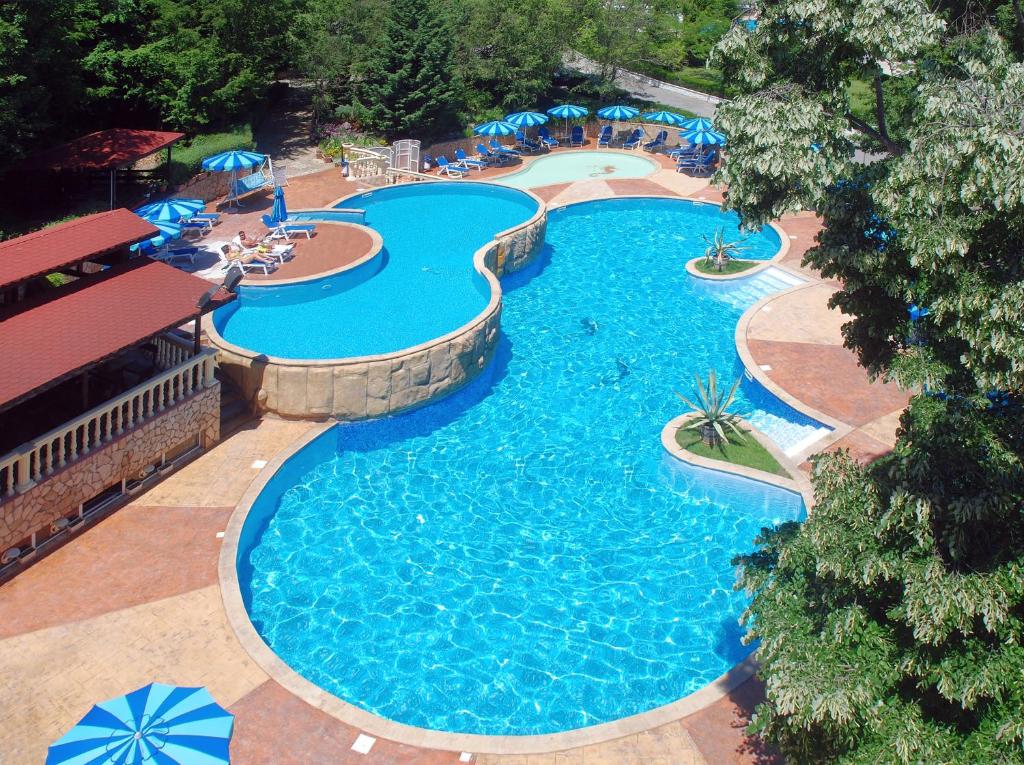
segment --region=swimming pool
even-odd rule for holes
[[[580,150],[542,157],[533,161],[522,171],[495,179],[497,183],[517,188],[526,188],[584,180],[607,180],[625,178],[642,178],[650,175],[659,169],[659,165],[641,155],[618,152],[588,151]]]
[[[732,556],[751,549],[760,527],[804,517],[801,497],[776,487],[683,464],[665,454],[659,442],[661,427],[682,409],[672,390],[690,390],[693,376],[714,367],[725,381],[743,375],[732,338],[738,317],[766,290],[781,288],[764,275],[729,283],[694,279],[683,268],[700,240],[654,235],[640,199],[585,203],[550,212],[545,253],[532,267],[504,279],[503,339],[489,369],[466,387],[430,406],[383,420],[336,426],[284,464],[253,504],[239,538],[237,568],[243,601],[258,635],[296,672],[346,701],[394,721],[449,732],[521,735],[569,730],[643,712],[698,690],[747,656],[736,621],[748,600],[733,588]],[[821,428],[747,380],[740,388],[736,408],[784,444]],[[648,200],[652,219],[673,222],[672,213],[696,206],[674,200]]]
[[[448,334],[474,319],[488,304],[492,293],[486,279],[473,267],[472,254],[500,232],[526,222],[539,211],[537,199],[520,191],[489,184],[462,182],[441,182],[383,188],[346,201],[340,207],[365,209],[365,224],[381,233],[384,246],[383,257],[360,268],[356,274],[346,272],[306,283],[274,287],[241,286],[238,299],[214,313],[214,326],[226,342],[267,355],[291,359],[327,359],[383,354],[415,346]],[[329,214],[301,213],[309,219],[334,218]],[[347,221],[351,214],[339,213]]]

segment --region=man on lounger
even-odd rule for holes
[[[240,250],[244,250],[256,248],[261,248],[261,252],[265,246],[260,241],[249,238],[244,230],[240,230],[237,236],[232,240],[232,244]]]

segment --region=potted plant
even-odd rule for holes
[[[731,259],[735,258],[737,253],[742,250],[742,242],[726,242],[723,229],[718,229],[713,238],[709,239],[706,235],[702,237],[708,245],[705,251],[705,264],[712,265],[719,272],[724,271]]]
[[[695,416],[685,427],[698,430],[704,443],[710,447],[716,447],[729,440],[727,429],[742,438],[742,431],[737,427],[738,416],[727,411],[733,400],[741,378],[736,379],[727,395],[722,395],[717,386],[717,375],[714,369],[708,372],[708,383],[706,387],[699,374],[695,374],[697,404],[676,391],[677,396],[690,407]]]

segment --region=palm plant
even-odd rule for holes
[[[742,432],[737,426],[738,416],[727,411],[732,403],[741,378],[737,378],[727,395],[722,395],[718,388],[716,370],[710,370],[708,374],[708,383],[706,387],[699,374],[695,374],[696,384],[696,398],[700,403],[695,403],[678,392],[674,392],[682,401],[688,405],[697,416],[685,427],[699,430],[703,442],[710,447],[716,447],[725,442],[729,442],[727,428],[742,439]]]
[[[703,237],[708,246],[705,251],[705,264],[713,264],[716,270],[720,272],[724,270],[730,259],[734,258],[742,249],[742,241],[732,242],[726,242],[724,230],[720,228],[715,233],[713,238],[708,238],[705,234]]]

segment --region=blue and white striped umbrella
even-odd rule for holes
[[[147,220],[160,231],[159,235],[140,243],[131,245],[130,250],[135,251],[152,247],[159,247],[170,241],[180,238],[182,231],[182,226],[175,222],[163,220]]]
[[[511,114],[506,116],[504,121],[520,128],[527,128],[534,127],[545,124],[550,119],[547,115],[542,113],[525,111]]]
[[[270,216],[275,223],[281,223],[287,220],[288,214],[283,189],[281,186],[275,186],[273,200],[273,204]]]
[[[154,683],[123,696],[95,705],[74,728],[49,747],[46,765],[140,765],[145,762],[157,765],[221,765],[229,763],[229,744],[233,727],[233,716],[218,705],[204,688],[186,688]]]
[[[709,119],[701,117],[694,117],[683,121],[680,126],[684,130],[688,131],[699,130],[714,130],[713,122]]]
[[[506,121],[492,121],[476,126],[473,130],[474,134],[481,136],[503,136],[514,135],[518,128],[514,125]]]
[[[231,150],[202,159],[202,170],[215,172],[234,171],[260,165],[265,161],[265,155],[249,151]]]
[[[559,105],[547,110],[547,114],[559,119],[569,120],[583,118],[589,114],[589,110],[584,107],[570,104]]]
[[[597,115],[603,119],[613,121],[628,121],[633,119],[638,116],[640,110],[624,105],[613,105],[598,110]]]
[[[726,145],[726,136],[713,130],[691,130],[689,131],[681,131],[679,135],[684,139],[695,145]]]
[[[666,111],[653,112],[642,114],[642,121],[649,122],[661,123],[673,126],[680,126],[684,122],[686,118],[679,114]]]
[[[150,221],[178,221],[183,218],[187,219],[205,208],[205,201],[198,199],[171,198],[144,205],[134,210],[136,214]]]

